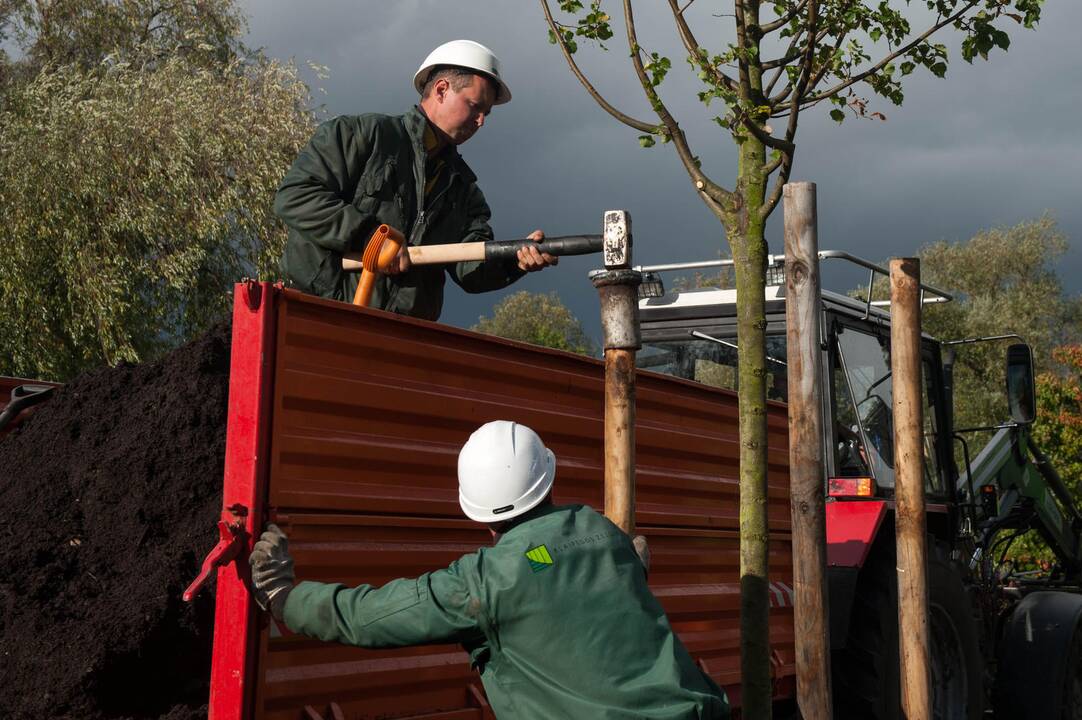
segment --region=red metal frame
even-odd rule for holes
[[[243,525],[242,550],[233,561],[219,568],[217,574],[215,635],[212,660],[209,717],[213,720],[243,720],[251,715],[254,673],[245,665],[256,661],[258,637],[257,612],[247,587],[248,574],[247,557],[261,524],[268,468],[267,464],[274,368],[277,285],[250,281],[235,285],[233,318],[228,418],[223,495],[223,519],[231,517],[235,525]]]
[[[831,566],[861,567],[866,560],[872,544],[887,512],[887,503],[883,501],[835,501],[826,504],[827,563]]]

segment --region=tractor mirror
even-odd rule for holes
[[[1036,418],[1036,397],[1033,372],[1032,351],[1027,344],[1012,344],[1007,351],[1006,381],[1007,387],[1007,395],[1011,418],[1015,422],[1021,424],[1031,424]]]

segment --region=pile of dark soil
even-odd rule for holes
[[[183,603],[180,593],[197,574],[203,558],[217,540],[215,524],[220,514],[229,362],[229,327],[222,326],[157,362],[99,370],[80,377],[58,390],[18,431],[0,441],[0,689],[0,718],[24,719],[185,718],[206,716],[213,619],[213,584],[192,604]]]

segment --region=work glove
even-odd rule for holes
[[[252,574],[254,600],[264,610],[269,610],[276,620],[282,621],[286,598],[294,583],[293,560],[289,554],[287,537],[276,524],[268,524],[266,529],[254,546],[249,558]]]
[[[633,546],[643,565],[647,575],[649,574],[651,557],[646,538],[642,535],[637,535],[632,538]]]

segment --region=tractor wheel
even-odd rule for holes
[[[1013,610],[1005,625],[998,657],[999,661],[996,683],[996,717],[1014,720],[1082,720],[1082,596],[1060,591],[1037,591],[1025,596]]]
[[[1063,710],[1062,720],[1082,720],[1082,627],[1075,630],[1067,663],[1067,676],[1064,689],[1064,695],[1062,704]]]
[[[846,646],[832,653],[834,716],[838,720],[901,720],[896,564],[892,547],[889,552],[881,552],[862,569],[855,596]],[[936,720],[980,720],[983,714],[983,667],[972,608],[959,574],[942,555],[931,548],[928,567],[930,667],[932,716]]]

